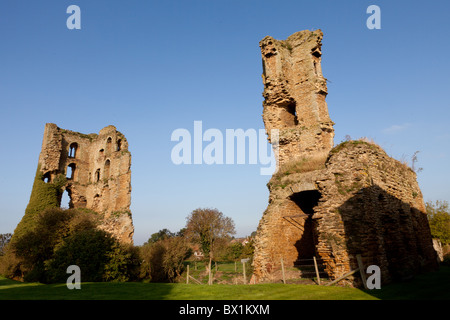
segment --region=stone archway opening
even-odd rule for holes
[[[301,238],[296,241],[295,245],[298,255],[296,264],[301,264],[302,261],[312,259],[316,254],[316,247],[318,243],[317,230],[317,222],[313,219],[314,209],[318,204],[321,195],[319,191],[315,190],[308,190],[292,194],[289,199],[294,202],[298,208],[298,213],[295,217],[303,222],[298,224],[302,230]]]

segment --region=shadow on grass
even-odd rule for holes
[[[24,283],[0,278],[0,300],[142,300],[160,300],[169,299],[173,285],[164,283],[140,283],[136,282],[120,283],[81,283],[81,289],[69,290],[65,284],[55,284],[45,285],[37,283]]]
[[[412,279],[408,281],[399,281],[382,286],[379,290],[375,289],[371,290],[362,290],[365,292],[379,299],[386,300],[450,300],[450,266],[440,266],[439,270],[417,275]]]
[[[138,282],[116,283],[81,283],[81,290],[69,290],[65,284],[57,284],[45,285],[37,283],[23,283],[6,279],[0,277],[0,300],[222,300],[238,300],[242,299],[261,300],[366,300],[374,299],[391,300],[450,300],[450,266],[441,266],[439,271],[419,275],[410,281],[393,283],[384,286],[379,290],[361,290],[353,288],[329,287],[312,285],[280,284],[244,285],[221,285],[217,284],[212,286],[163,283],[142,283]]]

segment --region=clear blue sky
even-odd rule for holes
[[[132,208],[136,244],[142,244],[153,233],[166,227],[174,232],[185,226],[185,217],[197,207],[215,207],[234,220],[238,236],[248,235],[255,230],[268,202],[267,177],[259,174],[260,165],[173,165],[170,156],[174,143],[170,141],[171,133],[178,128],[192,129],[194,120],[202,120],[204,129],[262,129],[262,70],[259,42],[266,34],[282,40],[295,32],[306,29],[320,29],[324,32],[322,66],[323,74],[329,81],[327,102],[336,133],[335,143],[342,141],[346,135],[372,138],[393,157],[410,161],[414,151],[420,151],[417,165],[424,169],[417,175],[425,200],[450,200],[450,174],[448,166],[450,159],[450,104],[449,99],[450,3],[446,1],[349,1],[270,1],[262,0],[122,1],[53,0],[40,1],[0,0],[0,134],[2,138],[0,164],[0,233],[12,232],[22,217],[29,198],[39,155],[45,123],[52,122],[63,128],[86,133],[95,133],[111,123],[128,138],[132,155]],[[376,3],[381,9],[381,30],[370,30],[366,27],[367,7]],[[66,8],[73,3],[81,8],[81,30],[68,30]]]

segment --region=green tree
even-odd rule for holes
[[[232,261],[233,260],[237,260],[241,257],[243,250],[243,246],[240,242],[236,242],[231,244],[230,245],[228,248],[229,254],[228,254]]]
[[[194,242],[198,243],[201,247],[202,252],[204,253],[205,257],[213,258],[217,246],[220,242],[219,239],[227,239],[233,234],[235,234],[235,227],[232,219],[223,215],[224,214],[216,209],[210,209],[206,208],[204,209],[198,208],[191,212],[191,214],[187,217],[186,234],[187,237]]]
[[[250,238],[248,242],[243,246],[242,255],[242,256],[246,258],[250,258],[253,257],[254,251],[254,243],[253,238]]]
[[[153,233],[150,237],[147,243],[155,243],[161,240],[162,240],[173,237],[176,235],[169,230],[165,228],[163,228],[165,229],[160,230],[156,233]]]
[[[438,238],[442,244],[450,244],[450,209],[448,201],[442,201],[438,200],[434,202],[434,203],[430,201],[426,202],[426,206],[427,214],[431,232],[433,238]]]

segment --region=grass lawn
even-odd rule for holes
[[[383,299],[450,299],[450,267],[442,267],[439,271],[421,275],[409,282],[392,284],[384,286],[379,290],[366,291],[357,289],[332,286],[327,287],[314,285],[280,284],[237,285],[215,284],[211,286],[179,283],[142,283],[138,282],[118,283],[81,283],[81,290],[68,290],[65,284],[57,284],[47,285],[36,283],[22,283],[0,277],[0,300],[16,299],[36,300],[123,300],[211,300],[360,300]]]

